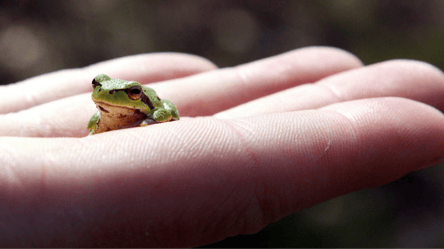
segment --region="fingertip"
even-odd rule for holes
[[[107,72],[112,72],[111,78],[131,79],[139,81],[142,83],[149,83],[184,77],[198,73],[217,69],[217,66],[211,61],[200,56],[182,53],[172,52],[161,52],[157,53],[148,53],[122,57],[94,64],[84,68],[86,72],[91,78],[100,73]]]
[[[181,58],[185,60],[193,60],[200,65],[202,69],[211,70],[217,69],[218,67],[215,63],[208,59],[204,57],[199,56],[194,54],[183,53],[173,52],[163,52],[158,54],[166,54],[168,55],[177,56],[177,58]]]
[[[400,72],[412,74],[419,76],[424,76],[428,79],[437,81],[440,85],[444,85],[444,74],[442,70],[435,66],[427,62],[423,61],[407,59],[394,59],[376,63],[369,66],[372,67],[376,67],[383,66],[380,68],[385,68],[385,71]]]
[[[396,96],[408,98],[425,103],[442,111],[444,110],[444,84],[444,73],[437,67],[427,62],[407,59],[395,59],[370,65],[369,68],[373,68],[379,72],[379,75],[383,75],[388,80],[386,87],[391,82],[398,82],[398,86],[399,90],[391,94]],[[388,87],[383,91],[390,93],[390,90],[394,87]],[[400,75],[404,76],[401,79]]]
[[[443,72],[438,68],[432,64],[429,63],[424,61],[409,59],[392,59],[386,61],[378,62],[374,64],[370,65],[370,66],[382,64],[392,65],[393,67],[408,68],[418,69],[423,70],[426,72],[431,72],[435,74],[443,76]]]
[[[199,70],[206,71],[217,69],[218,69],[218,67],[215,63],[208,59],[204,57],[202,57],[198,55],[185,53],[173,52],[157,52],[159,53],[143,54],[146,55],[155,55],[164,56],[168,57],[172,59],[172,62],[184,62],[184,64],[188,63],[193,64],[197,68],[199,68]]]
[[[351,69],[361,67],[365,64],[355,55],[350,52],[337,47],[321,46],[311,46],[294,50],[295,51],[306,53],[309,55],[317,56],[324,60],[336,60],[341,62],[343,66]]]
[[[385,165],[384,167],[378,167],[382,170],[389,165],[396,171],[391,170],[393,174],[386,174],[385,177],[380,177],[374,186],[378,186],[396,179],[410,172],[432,166],[444,159],[444,115],[437,109],[429,105],[414,100],[398,97],[384,97],[382,98],[365,99],[339,103],[324,107],[318,110],[332,110],[347,118],[355,131],[362,147],[361,150],[370,155],[367,162],[374,167]],[[374,156],[375,152],[370,152],[378,150],[378,156]],[[375,157],[380,161],[373,161]],[[385,158],[384,162],[379,158]]]

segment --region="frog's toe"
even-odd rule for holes
[[[140,126],[146,126],[151,125],[157,123],[155,120],[149,118],[144,120],[140,123]]]
[[[170,121],[172,117],[171,112],[170,112],[165,109],[160,109],[162,110],[158,110],[153,113],[153,119],[158,122],[165,122]]]
[[[172,112],[172,121],[179,120],[180,118],[179,113],[176,109],[176,111]]]

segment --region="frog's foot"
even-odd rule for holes
[[[151,125],[157,123],[155,120],[148,118],[144,120],[140,123],[140,125],[141,127]]]
[[[160,110],[156,110],[153,114],[153,119],[157,122],[166,122],[171,121],[172,117],[171,112],[165,109],[158,109]]]

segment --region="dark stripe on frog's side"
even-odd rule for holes
[[[141,98],[142,102],[144,102],[152,111],[154,108],[154,106],[150,99],[145,95],[143,91],[142,90],[142,94]]]

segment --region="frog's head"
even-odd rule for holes
[[[141,110],[144,114],[154,108],[144,92],[145,91],[139,83],[134,81],[127,81],[119,79],[111,79],[108,75],[100,74],[93,79],[92,84],[93,89],[92,98],[101,112],[111,113],[120,112],[125,109],[129,111]]]

